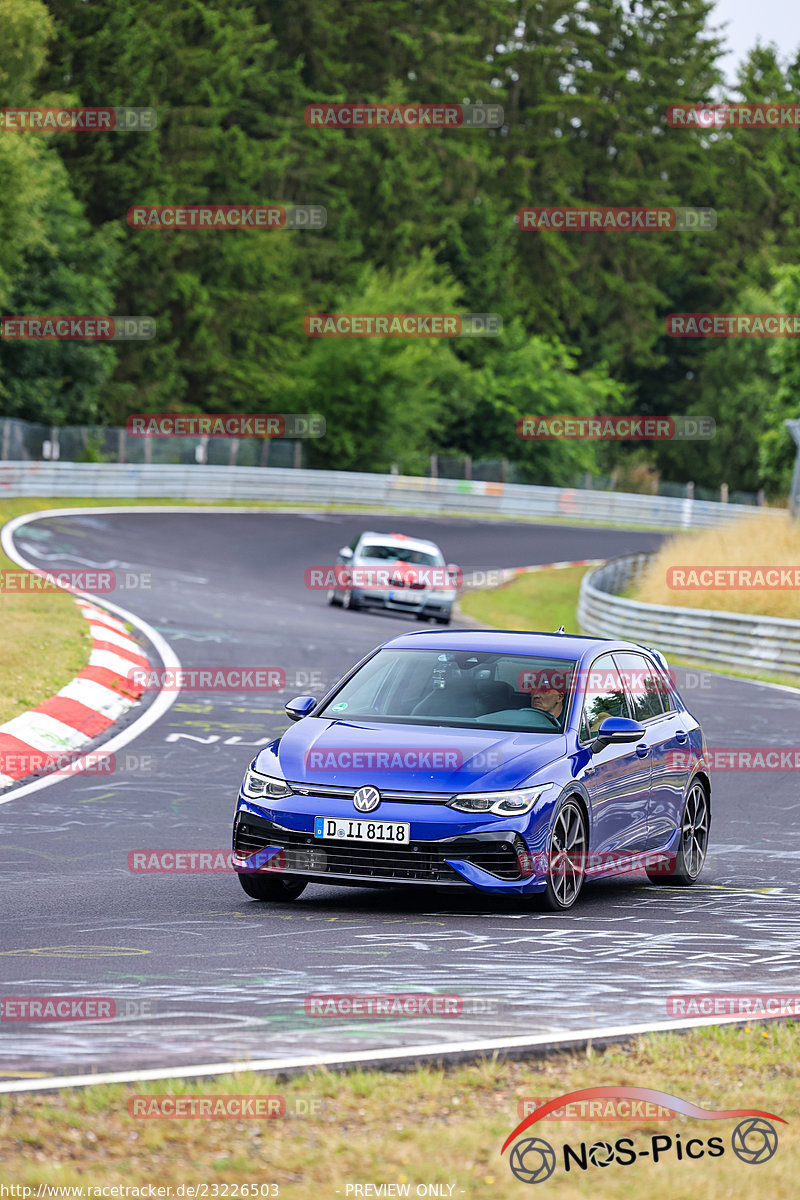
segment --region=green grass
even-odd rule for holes
[[[284,1082],[253,1074],[185,1082],[100,1086],[42,1094],[0,1096],[0,1182],[27,1185],[144,1185],[276,1183],[282,1200],[345,1199],[347,1184],[410,1184],[413,1197],[419,1184],[454,1185],[451,1196],[516,1198],[526,1194],[499,1149],[519,1121],[518,1100],[551,1097],[590,1086],[625,1085],[657,1089],[709,1109],[757,1108],[787,1119],[788,1124],[776,1124],[780,1143],[774,1158],[762,1165],[743,1164],[729,1149],[736,1119],[708,1120],[543,1121],[528,1133],[548,1140],[559,1155],[559,1166],[547,1184],[546,1195],[558,1199],[597,1193],[605,1200],[658,1196],[689,1200],[758,1195],[783,1200],[796,1196],[800,1157],[796,1064],[800,1058],[800,1026],[788,1022],[746,1027],[711,1027],[685,1034],[655,1034],[600,1053],[590,1050],[523,1062],[488,1060],[447,1069],[429,1065],[406,1072],[308,1072]],[[300,1098],[311,1115],[289,1115],[275,1119],[140,1119],[128,1115],[127,1100],[134,1095],[223,1095],[282,1095],[291,1114]],[[674,1151],[657,1164],[650,1159],[565,1175],[561,1147],[631,1136],[639,1148],[649,1147],[651,1134],[679,1134],[683,1140],[721,1136],[727,1149],[722,1157],[679,1161]]]
[[[578,595],[581,581],[588,567],[571,567],[520,575],[509,583],[496,588],[466,592],[458,602],[463,614],[486,624],[505,629],[529,629],[551,631],[563,624],[567,633],[578,633],[577,612]]]
[[[91,648],[91,638],[88,624],[70,595],[60,591],[14,592],[0,589],[0,724],[32,708],[60,690],[87,664]],[[0,524],[31,508],[28,500],[4,501],[0,507]],[[23,570],[0,551],[0,570],[17,573]]]

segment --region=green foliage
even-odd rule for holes
[[[344,470],[387,469],[394,463],[404,465],[407,458],[423,455],[435,441],[448,397],[457,396],[470,370],[453,355],[448,338],[404,338],[387,336],[362,339],[355,355],[351,338],[323,337],[313,340],[302,367],[304,388],[302,408],[320,413],[326,420],[326,437],[309,446],[309,464]],[[411,268],[395,274],[366,267],[355,289],[340,296],[333,311],[361,313],[397,312],[458,312],[458,287],[445,268],[437,267],[428,251]]]
[[[798,311],[800,130],[676,130],[666,124],[667,105],[720,99],[719,47],[710,0],[546,0],[525,7],[495,0],[253,0],[240,7],[209,0],[144,0],[127,8],[106,0],[0,0],[0,100],[4,104],[73,103],[157,108],[159,128],[153,133],[0,133],[0,304],[5,312],[141,314],[157,319],[154,341],[106,346],[78,343],[0,344],[0,394],[4,411],[44,422],[120,422],[132,411],[319,411],[330,432],[307,451],[316,466],[421,470],[431,450],[511,458],[531,481],[561,483],[583,470],[629,476],[651,470],[711,487],[784,490],[794,451],[782,420],[799,412],[795,343],[667,338],[667,313],[750,310],[753,303]],[[719,430],[712,444],[523,443],[515,433],[519,416],[611,413],[712,415]],[[499,339],[310,339],[302,332],[304,314],[331,310],[497,312],[505,324]],[[158,231],[129,229],[125,215],[132,204],[321,203],[329,212],[325,231]],[[347,101],[406,103],[494,101],[506,111],[502,130],[333,130],[306,127],[306,105]],[[522,232],[514,216],[524,205],[710,205],[718,215],[714,233]],[[800,59],[784,65],[772,48],[756,47],[742,66],[738,86],[746,101],[794,100],[800,90]]]
[[[112,230],[93,233],[82,206],[73,193],[68,172],[55,148],[50,133],[7,131],[0,135],[0,306],[10,314],[103,314],[112,311],[116,235]],[[100,391],[114,369],[116,359],[113,347],[77,342],[4,342],[0,343],[0,397],[3,413],[49,424],[91,422],[98,412]],[[35,80],[44,63],[46,42],[53,29],[45,5],[36,0],[0,0],[0,106],[27,106],[42,102]]]
[[[788,493],[797,451],[795,442],[784,423],[786,419],[800,417],[800,354],[796,339],[782,338],[769,345],[767,355],[772,375],[772,385],[764,407],[764,426],[759,442],[759,477],[771,492]],[[774,299],[773,311],[800,313],[800,265],[786,265],[775,270],[776,280],[772,295]]]

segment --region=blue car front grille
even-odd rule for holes
[[[237,820],[234,831],[234,851],[246,857],[268,845],[279,847],[287,852],[287,868],[308,876],[325,875],[342,879],[410,882],[464,885],[464,879],[447,864],[446,859],[464,860],[504,880],[521,879],[513,833],[480,834],[433,841],[413,841],[404,846],[350,841],[318,839],[307,833],[290,830],[267,820],[243,812]]]

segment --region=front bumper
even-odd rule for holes
[[[246,809],[240,809],[235,819],[232,862],[237,871],[245,873],[255,870],[285,872],[321,882],[360,886],[400,884],[473,887],[484,891],[502,893],[536,892],[545,889],[545,878],[529,874],[530,851],[522,836],[512,829],[461,835],[433,840],[412,840],[407,846],[315,838],[312,833],[291,829]]]
[[[407,612],[417,615],[446,616],[452,611],[455,595],[445,592],[436,592],[424,589],[404,588],[385,590],[375,590],[354,588],[352,593],[358,604],[364,607],[374,607]]]

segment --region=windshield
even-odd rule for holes
[[[372,559],[380,561],[398,562],[429,566],[442,565],[445,559],[439,554],[431,553],[404,547],[378,544],[365,544],[359,550],[358,557]]]
[[[412,724],[490,728],[551,735],[564,730],[571,686],[576,670],[576,661],[525,655],[422,649],[384,649],[375,654],[315,715],[335,719]]]

